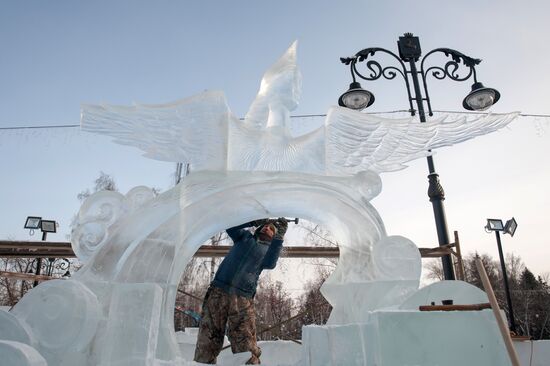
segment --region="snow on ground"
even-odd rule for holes
[[[291,341],[262,341],[258,342],[258,346],[262,349],[262,354],[260,358],[263,365],[273,366],[277,365],[282,366],[293,366],[301,363],[301,354],[302,350],[301,345]],[[183,332],[177,332],[176,335],[183,358],[187,360],[192,360],[194,355],[197,333],[199,328],[188,328]],[[238,354],[232,354],[231,349],[227,348],[219,354],[217,365],[224,366],[234,366],[243,365],[250,357],[250,353],[247,352]],[[224,341],[224,347],[230,345],[227,336]]]
[[[258,344],[262,350],[261,363],[265,366],[297,366],[302,365],[302,346],[291,341],[260,341]],[[519,357],[522,366],[546,366],[550,365],[550,340],[544,340],[540,341],[535,341],[513,342]],[[176,335],[184,359],[192,361],[194,353],[198,328],[187,328],[185,332],[177,332]],[[236,366],[243,365],[250,356],[249,352],[233,355],[230,348],[226,348],[219,356],[217,365],[224,366]],[[224,346],[229,346],[227,336],[224,342]],[[192,364],[200,365],[197,362]]]

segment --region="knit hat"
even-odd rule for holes
[[[276,235],[278,230],[276,226],[271,222],[264,225],[265,227],[266,225],[270,227],[271,227],[274,232],[274,235]]]
[[[271,222],[268,222],[264,224],[259,226],[255,231],[254,234],[255,237],[258,237],[258,235],[262,228],[267,225],[268,226],[270,226],[274,232],[274,236],[276,235],[278,230],[276,226]]]

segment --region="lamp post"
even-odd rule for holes
[[[40,229],[42,232],[42,241],[46,241],[48,231],[49,232],[55,233],[57,224],[54,220],[44,220],[40,217],[32,216],[28,216],[25,223],[24,228],[29,229],[32,235],[34,232],[34,230]],[[37,266],[35,274],[40,276],[42,264],[42,258],[38,256],[37,261]],[[38,285],[37,279],[32,286],[35,287]],[[54,261],[50,261],[50,263]]]
[[[498,219],[487,219],[487,224],[484,229],[488,232],[494,231],[496,236],[497,244],[499,253],[499,257],[501,266],[505,291],[508,308],[509,312],[510,322],[510,330],[516,334],[516,328],[514,315],[513,310],[511,297],[509,289],[508,279],[505,264],[501,243],[500,232],[507,233],[513,237],[517,227],[517,223],[515,218],[508,220],[504,226],[502,220]]]
[[[472,58],[452,49],[446,48],[437,48],[430,51],[421,58],[421,51],[419,38],[410,33],[406,33],[397,41],[399,56],[389,50],[377,47],[363,49],[352,57],[340,58],[341,62],[350,66],[352,81],[348,90],[338,100],[339,105],[353,109],[361,110],[373,104],[375,98],[372,92],[362,88],[356,77],[369,81],[374,81],[383,78],[392,81],[398,74],[404,79],[409,101],[409,111],[413,117],[418,112],[420,122],[426,122],[426,113],[423,102],[426,102],[429,117],[433,115],[427,84],[427,78],[429,74],[440,80],[447,78],[456,81],[464,81],[473,76],[473,84],[470,92],[463,101],[463,107],[469,110],[483,111],[487,109],[499,100],[500,94],[497,90],[484,87],[482,83],[478,82],[475,68],[482,60]],[[434,167],[433,156],[427,156],[428,172],[428,178],[429,182],[428,195],[432,203],[439,245],[443,246],[450,243],[443,200],[445,199],[444,191]],[[445,280],[455,280],[452,261],[450,255],[444,255],[442,259]],[[442,54],[451,59],[442,66],[433,66],[427,67],[426,61],[432,54]],[[397,66],[382,66],[378,61],[371,59],[377,54],[385,54],[394,58],[397,62]],[[369,75],[361,74],[356,67],[361,63],[365,63]],[[467,71],[465,76],[458,73],[461,66],[461,62]],[[420,71],[416,66],[420,61]]]

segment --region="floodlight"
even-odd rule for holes
[[[510,292],[508,282],[508,277],[506,271],[505,261],[504,256],[502,249],[500,233],[501,232],[507,233],[513,236],[517,227],[517,223],[514,217],[506,222],[506,225],[503,225],[503,221],[499,219],[487,219],[487,224],[484,229],[488,232],[494,231],[495,233],[499,255],[500,262],[502,271],[502,275],[506,297],[506,299],[508,306],[510,325],[510,330],[514,333],[516,328]]]
[[[517,223],[514,217],[511,218],[513,219],[508,220],[505,225],[504,232],[509,234],[513,237],[514,234],[517,228]]]
[[[56,222],[53,220],[41,220],[41,225],[40,227],[42,232],[44,233],[48,232],[49,233],[55,233],[56,231]]]
[[[25,223],[24,228],[27,229],[35,230],[40,228],[41,218],[42,217],[28,216]]]
[[[504,231],[504,225],[502,220],[500,219],[487,219],[487,224],[484,228],[488,231]]]

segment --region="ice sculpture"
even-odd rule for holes
[[[3,364],[11,366],[47,366],[46,360],[33,348],[26,344],[13,341],[0,341],[0,355],[3,355],[2,360]]]
[[[301,136],[292,136],[289,128],[290,112],[296,108],[300,92],[300,76],[296,64],[296,43],[264,74],[259,92],[244,120],[240,120],[231,114],[223,93],[218,91],[208,91],[189,98],[163,105],[136,105],[131,107],[107,105],[84,105],[82,109],[82,130],[115,137],[115,142],[136,147],[144,151],[146,157],[167,161],[190,163],[192,172],[206,170],[299,172],[327,176],[350,176],[362,171],[386,172],[405,168],[404,163],[428,154],[428,150],[451,145],[494,131],[507,125],[517,114],[491,114],[468,120],[464,116],[453,121],[446,117],[419,124],[416,118],[390,119],[360,113],[350,109],[335,106],[329,110],[325,124],[314,131]]]
[[[137,187],[124,195],[112,192],[100,192],[89,197],[80,209],[72,238],[74,250],[85,264],[70,280],[47,282],[30,291],[13,310],[10,319],[0,318],[0,325],[11,324],[18,329],[14,341],[25,342],[39,352],[51,365],[172,365],[185,363],[179,357],[173,326],[173,310],[178,283],[187,263],[204,240],[228,227],[257,218],[288,216],[305,218],[325,226],[341,245],[338,266],[321,290],[334,307],[329,323],[335,325],[366,321],[368,311],[385,308],[396,308],[418,289],[421,256],[413,242],[400,236],[387,237],[381,218],[369,201],[381,192],[380,172],[402,169],[407,161],[426,155],[428,150],[449,145],[499,129],[513,120],[516,114],[489,115],[469,120],[443,118],[420,124],[412,118],[395,120],[375,117],[338,107],[330,108],[324,126],[303,136],[292,136],[289,129],[289,114],[297,105],[300,92],[300,75],[296,65],[296,46],[295,42],[282,57],[265,73],[257,96],[243,122],[232,115],[222,92],[207,92],[169,104],[124,106],[84,105],[82,109],[82,130],[109,135],[118,143],[138,147],[150,158],[191,164],[191,174],[179,185],[157,197],[146,187]],[[50,334],[51,324],[63,324],[63,333]],[[12,340],[9,334],[0,331],[0,339]]]

